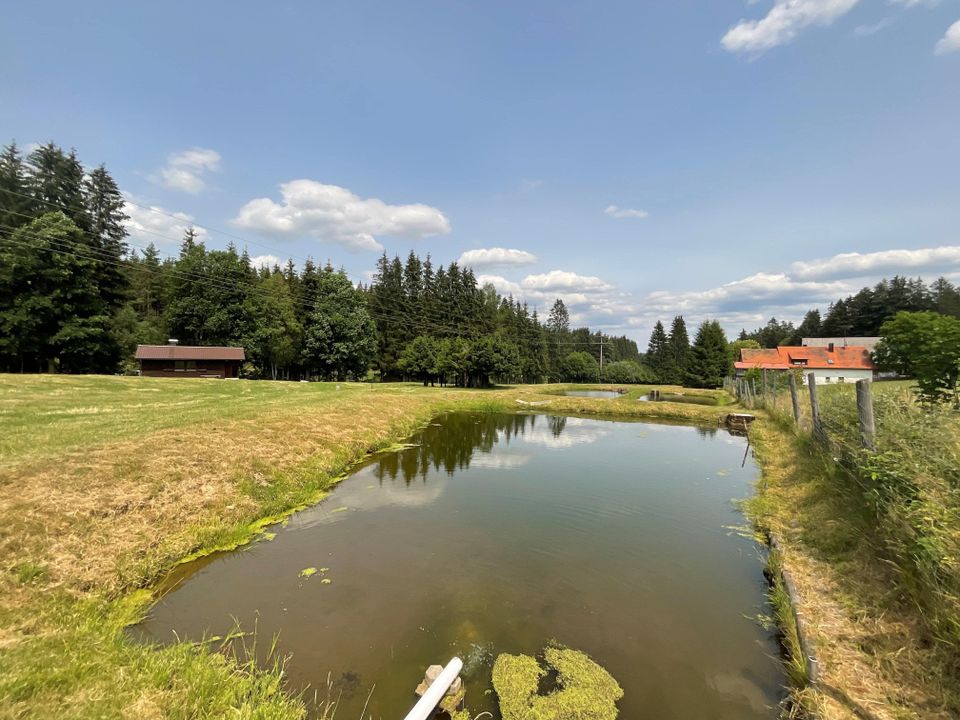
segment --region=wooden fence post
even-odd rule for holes
[[[856,392],[861,440],[863,447],[875,452],[875,423],[870,380],[865,379],[856,381]]]
[[[808,375],[808,382],[811,404],[811,412],[813,423],[813,432],[816,437],[821,440],[826,440],[821,421],[819,403],[817,393],[816,380],[813,372]]]
[[[799,425],[800,421],[800,407],[798,395],[798,391],[795,374],[788,370],[789,387],[790,391],[794,418],[796,423]]]

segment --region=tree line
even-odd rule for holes
[[[762,348],[774,348],[778,346],[799,346],[803,337],[860,337],[881,336],[883,324],[902,312],[933,312],[960,319],[960,289],[943,276],[927,285],[920,278],[910,279],[896,275],[892,279],[883,279],[872,287],[865,287],[854,294],[830,304],[824,317],[817,308],[808,311],[799,325],[795,327],[792,322],[772,318],[763,326],[751,332],[742,329],[738,340],[755,340]]]
[[[499,382],[592,381],[599,379],[602,352],[604,376],[618,383],[650,379],[634,340],[570,326],[569,311],[558,298],[545,324],[526,304],[498,294],[491,285],[480,286],[471,269],[452,264],[435,267],[430,257],[380,258],[370,286],[354,285],[343,270],[307,259],[299,270],[291,260],[283,267],[255,268],[245,249],[208,250],[193,228],[186,231],[177,254],[164,258],[153,243],[144,248],[131,247],[127,241],[125,199],[106,168],[85,169],[75,154],[48,143],[23,156],[13,143],[0,153],[0,370],[18,372],[113,372],[134,370],[133,355],[137,344],[162,344],[172,336],[187,345],[242,345],[247,353],[246,377],[360,379],[371,373],[381,379],[409,379],[474,386]]]

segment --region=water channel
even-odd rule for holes
[[[497,710],[489,679],[493,660],[500,652],[537,654],[550,639],[587,652],[624,687],[620,718],[745,720],[774,718],[784,682],[775,638],[752,618],[766,610],[759,547],[730,528],[745,522],[731,500],[748,496],[757,471],[750,458],[742,468],[746,440],[724,432],[684,426],[536,415],[456,413],[444,416],[414,437],[406,450],[377,455],[345,480],[324,503],[295,515],[271,540],[183,567],[177,587],[157,604],[139,631],[152,641],[169,642],[227,633],[237,621],[245,629],[256,627],[262,646],[278,633],[280,653],[291,655],[287,671],[292,689],[324,688],[329,674],[341,699],[336,719],[356,720],[373,687],[365,717],[399,720],[416,700],[412,693],[428,664],[444,663],[456,653],[466,661],[467,704],[473,713]],[[308,578],[300,575],[307,567],[318,571]]]

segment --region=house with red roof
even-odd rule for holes
[[[873,379],[876,369],[867,346],[850,345],[839,347],[833,343],[823,346],[783,346],[771,349],[759,349],[743,348],[740,352],[740,359],[735,362],[736,375],[740,376],[752,369],[775,371],[800,370],[806,375],[813,374],[817,384],[826,384],[850,382],[863,379]]]

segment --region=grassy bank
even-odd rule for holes
[[[252,540],[263,523],[319,499],[353,462],[406,436],[437,413],[452,410],[497,410],[691,421],[714,426],[724,409],[696,405],[558,397],[554,387],[532,386],[483,391],[429,388],[402,384],[377,386],[127,378],[0,375],[0,632],[0,717],[73,718],[106,717],[206,717],[293,718],[303,716],[303,704],[283,692],[281,668],[256,669],[242,658],[230,659],[213,646],[186,644],[153,650],[127,640],[122,630],[149,607],[151,586],[180,559]]]
[[[755,424],[751,434],[764,473],[757,496],[746,505],[759,526],[780,538],[785,553],[778,560],[790,571],[797,589],[796,603],[819,661],[820,682],[797,695],[802,706],[816,716],[827,718],[944,718],[960,716],[960,680],[956,634],[956,562],[960,523],[956,493],[960,463],[956,414],[921,409],[903,385],[876,385],[877,454],[860,448],[852,386],[823,389],[820,406],[832,442],[826,447],[792,424],[783,401],[771,417]]]

